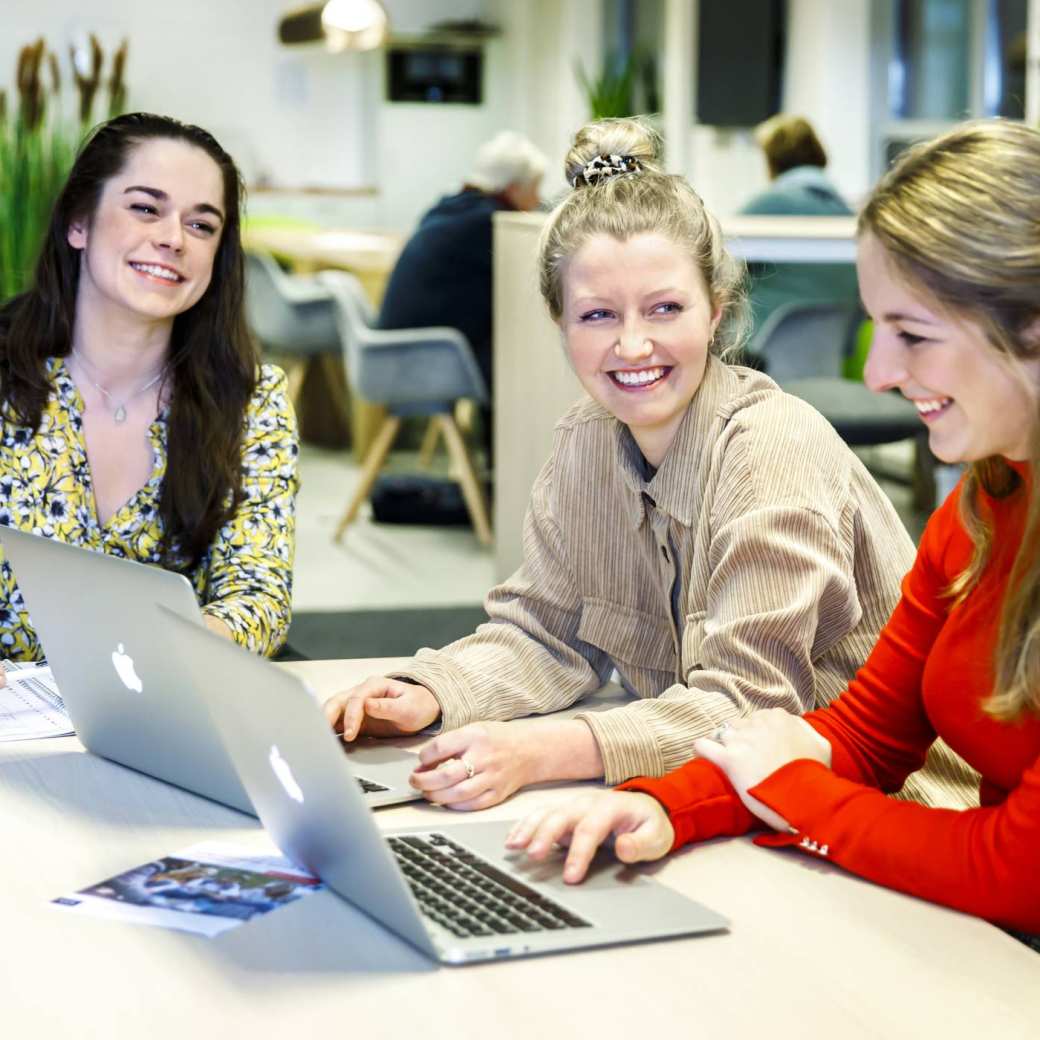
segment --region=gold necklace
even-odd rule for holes
[[[112,394],[95,380],[90,374],[89,369],[94,366],[82,355],[74,348],[71,353],[84,369],[84,373],[91,384],[104,398],[109,405],[116,404],[112,414],[115,424],[123,424],[127,418],[126,406],[137,397],[157,384],[166,373],[168,369],[168,363],[151,379],[132,393],[121,402],[116,402]]]

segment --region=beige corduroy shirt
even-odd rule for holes
[[[398,675],[431,688],[441,707],[443,728],[560,710],[601,685],[614,670],[638,700],[616,709],[580,715],[593,731],[610,784],[638,775],[660,775],[691,758],[694,739],[712,733],[722,721],[770,706],[801,713],[834,700],[867,657],[899,597],[901,579],[914,559],[914,546],[888,499],[823,417],[802,401],[784,393],[765,375],[712,360],[661,467],[651,474],[627,427],[588,398],[574,406],[557,425],[552,453],[534,486],[524,528],[524,563],[513,576],[490,592],[485,603],[490,620],[470,635],[440,650],[423,649]],[[907,793],[926,802],[960,807],[977,800],[975,775],[947,749],[943,749]]]

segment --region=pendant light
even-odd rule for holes
[[[387,14],[382,4],[376,0],[328,0],[321,12],[321,22],[328,50],[336,52],[348,50],[370,50],[380,47],[387,39],[389,27]]]

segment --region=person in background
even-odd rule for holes
[[[917,406],[937,458],[970,466],[960,484],[928,523],[898,605],[865,666],[836,701],[801,718],[772,710],[734,721],[694,745],[700,757],[660,779],[636,778],[621,792],[600,793],[520,822],[508,842],[542,860],[555,842],[571,845],[563,877],[580,881],[594,850],[611,833],[623,861],[656,859],[688,842],[770,828],[757,842],[823,857],[876,882],[1030,933],[1021,937],[1039,950],[1040,772],[1040,499],[1035,486],[1040,437],[1040,131],[997,120],[971,123],[909,150],[876,186],[859,219],[858,272],[864,303],[876,325],[865,378],[878,393],[897,389]],[[981,807],[953,813],[889,798],[920,767],[937,737],[943,737],[981,773]]]
[[[852,211],[826,176],[827,157],[823,147],[809,122],[800,116],[780,114],[758,125],[754,136],[766,159],[770,185],[746,203],[738,212],[743,215],[782,216],[852,216]],[[759,331],[773,312],[787,303],[844,302],[856,305],[859,300],[854,264],[753,263],[748,266],[751,283],[750,295],[755,333]]]
[[[209,628],[259,653],[272,654],[283,644],[290,619],[298,442],[283,373],[259,362],[243,316],[243,256],[239,237],[241,181],[234,162],[207,131],[165,117],[135,112],[100,124],[83,145],[53,210],[31,286],[0,310],[0,523],[85,548],[178,571],[191,580]],[[43,653],[8,561],[0,562],[0,653],[9,659],[34,660]]]
[[[687,760],[696,741],[723,722],[774,705],[799,714],[838,695],[863,662],[898,598],[899,583],[913,559],[912,543],[888,499],[822,416],[762,375],[720,360],[740,343],[743,270],[725,251],[720,228],[686,180],[660,170],[658,135],[638,120],[606,120],[581,129],[565,164],[571,190],[547,221],[540,248],[541,290],[587,398],[573,406],[556,427],[553,451],[535,484],[525,524],[523,567],[487,597],[488,624],[440,651],[423,650],[393,678],[376,677],[329,700],[325,711],[344,739],[418,731],[439,720],[444,731],[423,748],[412,782],[431,801],[459,809],[480,809],[501,801],[522,786],[549,780],[606,778],[612,784],[637,774],[661,774]],[[947,750],[912,792],[934,802],[966,805],[971,778]],[[603,684],[616,668],[634,703],[569,719],[518,719],[565,708]]]
[[[452,326],[465,334],[489,389],[492,393],[492,216],[500,210],[529,211],[539,207],[539,189],[546,164],[545,157],[528,139],[513,131],[502,131],[479,149],[474,166],[460,192],[442,198],[422,217],[399,257],[387,285],[379,316],[380,329],[402,329],[435,326]]]

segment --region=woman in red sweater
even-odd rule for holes
[[[944,462],[970,464],[959,486],[928,523],[899,603],[866,664],[835,703],[800,718],[780,710],[759,711],[695,743],[695,760],[661,778],[640,778],[517,823],[508,842],[541,860],[555,843],[569,844],[564,880],[580,881],[597,846],[613,833],[617,856],[627,862],[655,859],[686,843],[768,826],[758,845],[795,847],[878,882],[1027,932],[1040,933],[1040,557],[1040,497],[1032,493],[1040,444],[1040,132],[1023,126],[991,120],[966,125],[908,152],[877,186],[859,219],[858,273],[863,301],[876,326],[865,378],[874,391],[898,390],[918,407],[933,453]],[[981,773],[980,808],[964,811],[937,809],[890,797],[921,764],[939,735]]]

